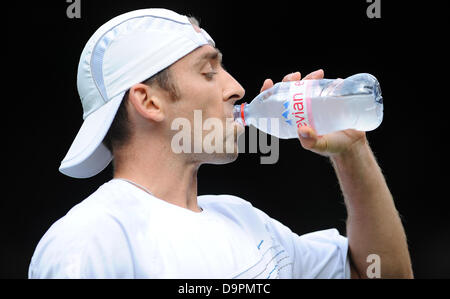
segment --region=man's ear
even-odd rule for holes
[[[164,103],[161,98],[162,94],[153,88],[147,85],[140,83],[132,86],[129,91],[129,101],[134,107],[140,116],[146,119],[158,122],[162,121],[165,117],[162,104]]]

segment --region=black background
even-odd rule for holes
[[[436,72],[447,64],[443,41],[448,34],[444,27],[445,19],[438,14],[446,9],[430,2],[381,1],[381,19],[369,19],[365,13],[369,4],[365,0],[339,1],[100,1],[81,0],[81,19],[70,19],[66,17],[67,2],[60,0],[19,2],[7,8],[7,52],[4,57],[2,70],[8,81],[3,90],[3,170],[5,175],[1,207],[1,277],[26,278],[30,260],[37,243],[49,227],[72,207],[88,196],[112,176],[110,167],[95,178],[79,180],[66,177],[57,170],[82,122],[82,111],[76,87],[76,74],[79,57],[86,42],[98,27],[119,14],[141,8],[164,7],[182,14],[190,14],[200,19],[201,25],[213,38],[224,55],[224,66],[246,89],[245,101],[250,101],[258,92],[264,80],[271,77],[277,83],[289,72],[300,71],[303,75],[320,68],[324,69],[326,78],[346,77],[359,72],[369,72],[379,78],[384,98],[384,121],[378,129],[366,134],[386,178],[405,226],[416,278],[450,278],[450,246],[449,213],[445,206],[449,196],[443,191],[449,175],[445,167],[447,159],[445,104],[449,96],[444,91],[437,97],[431,95],[435,88],[445,90],[447,79]],[[233,194],[243,198],[300,234],[335,227],[344,235],[346,213],[338,183],[330,163],[327,159],[302,149],[298,140],[280,140],[280,154],[278,164],[260,165],[260,154],[241,154],[236,162],[226,165],[205,165],[200,168],[198,194]]]

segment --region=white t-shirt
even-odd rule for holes
[[[198,204],[204,211],[197,213],[171,204],[152,196],[134,185],[121,180],[111,180],[53,224],[40,241],[33,255],[29,269],[29,278],[240,278],[350,278],[347,239],[339,234],[335,228],[299,236],[246,201],[232,195],[207,195],[198,197]]]

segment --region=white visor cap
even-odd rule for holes
[[[78,68],[77,85],[83,108],[83,123],[68,152],[62,162],[59,171],[68,176],[76,178],[86,178],[94,176],[106,168],[113,158],[112,153],[106,148],[102,142],[109,129],[124,96],[127,90],[135,84],[142,82],[168,67],[197,48],[208,44],[215,45],[211,37],[202,29],[198,33],[194,28],[187,17],[165,9],[142,9],[123,14],[114,18],[99,28],[89,40],[82,52]]]

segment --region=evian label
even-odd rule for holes
[[[308,126],[312,127],[312,116],[310,110],[310,100],[308,90],[311,83],[307,80],[302,81],[297,81],[292,84],[288,93],[288,97],[283,104],[287,110],[282,113],[284,120],[291,125],[294,125],[298,128],[302,126]]]

